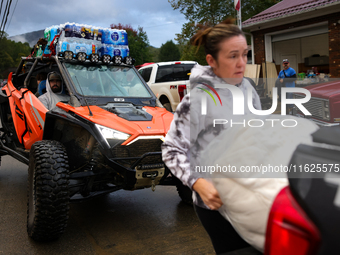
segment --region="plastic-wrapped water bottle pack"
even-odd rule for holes
[[[72,51],[75,55],[81,52],[86,53],[87,57],[93,54],[98,54],[100,57],[104,55],[109,55],[111,58],[115,56],[120,56],[123,58],[129,56],[129,51],[127,34],[125,30],[113,29],[92,26],[83,24],[71,23],[68,22],[64,24],[51,26],[45,29],[44,34],[45,39],[48,41],[48,46],[53,41],[54,37],[61,32],[56,49],[56,53],[59,54],[68,51]],[[50,49],[46,46],[44,54],[50,54]]]

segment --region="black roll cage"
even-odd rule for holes
[[[60,57],[54,56],[49,57],[34,57],[30,58],[22,57],[19,65],[14,75],[13,74],[13,79],[19,79],[19,77],[24,76],[25,77],[24,84],[23,88],[28,88],[28,84],[33,72],[45,69],[49,64],[49,69],[53,70],[53,64],[56,64],[58,68],[60,73],[64,80],[64,84],[66,87],[70,96],[70,105],[74,107],[84,106],[91,105],[106,105],[109,103],[117,103],[114,98],[93,96],[83,96],[77,92],[76,87],[65,66],[64,63],[74,63],[88,65],[88,66],[96,64],[89,61],[82,62],[75,60],[66,60]],[[157,99],[155,95],[139,73],[133,66],[124,64],[117,65],[113,64],[107,64],[105,65],[118,66],[123,66],[128,67],[134,69],[135,73],[140,79],[144,86],[148,91],[152,97],[144,98],[124,97],[124,103],[131,103],[137,106],[150,106],[155,107]],[[32,63],[29,72],[23,73],[22,71],[26,63]],[[43,66],[39,66],[40,63],[44,64]],[[102,65],[104,63],[98,62]]]

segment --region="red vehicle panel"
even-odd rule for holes
[[[339,125],[340,121],[340,80],[335,80],[325,83],[317,84],[303,87],[311,92],[311,98],[308,103],[303,104],[308,111],[313,115],[309,116],[306,116],[295,107],[292,114],[303,117],[307,117],[314,121],[321,126],[330,126]],[[295,98],[304,97],[298,94],[295,94]]]

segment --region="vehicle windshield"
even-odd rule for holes
[[[76,92],[84,96],[115,97],[131,97],[135,98],[146,97],[151,97],[151,95],[142,82],[133,68],[129,67],[116,66],[98,65],[100,64],[93,65],[89,65],[69,63],[64,64],[70,75],[75,86]]]

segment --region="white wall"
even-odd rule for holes
[[[277,42],[274,42],[272,48],[273,46],[273,57],[277,65],[281,65],[282,63],[282,56],[292,55],[296,55],[298,64],[305,61],[301,61],[301,40],[300,38],[298,39],[294,39]]]
[[[303,47],[301,49],[301,56],[304,63],[304,57],[310,57],[311,55],[318,54],[321,56],[329,56],[329,41],[328,34],[322,34],[320,35],[312,36],[301,38],[301,44]]]
[[[304,37],[302,38],[293,39],[282,41],[274,42],[272,43],[273,59],[277,65],[281,65],[282,63],[283,56],[292,55],[296,55],[296,61],[297,61],[296,65],[299,63],[304,63],[304,58],[315,54],[319,54],[321,56],[329,56],[329,44],[328,33],[326,34],[322,34]],[[290,66],[297,70],[297,67]]]

